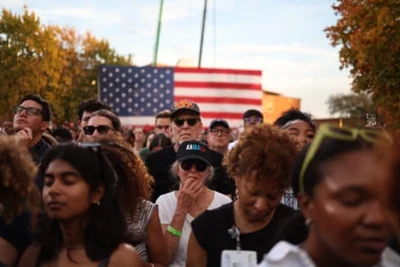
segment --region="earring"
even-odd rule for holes
[[[97,206],[100,206],[100,201],[98,201],[96,202],[92,203]]]
[[[310,218],[306,218],[305,223],[306,226],[309,227],[311,225],[312,221]]]

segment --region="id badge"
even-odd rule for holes
[[[222,252],[221,259],[221,267],[257,267],[257,255],[255,251],[232,250],[225,250]]]

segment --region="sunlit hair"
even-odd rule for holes
[[[130,145],[121,140],[100,139],[102,145],[103,151],[106,156],[114,168],[119,178],[119,182],[117,186],[117,194],[120,198],[125,211],[131,211],[137,207],[137,205],[141,199],[149,200],[151,196],[151,187],[154,181],[152,176],[148,172],[143,162]]]
[[[33,177],[36,172],[36,168],[28,151],[23,146],[19,145],[15,137],[7,136],[0,136],[0,203],[3,207],[2,217],[6,219],[6,222],[10,222],[17,215],[26,210],[30,211],[39,207],[41,202],[39,192],[33,182]]]
[[[241,177],[245,178],[253,174],[257,183],[263,184],[264,183],[268,184],[272,182],[276,184],[282,190],[288,187],[290,183],[290,169],[294,161],[296,154],[296,142],[285,132],[276,127],[260,124],[245,131],[234,148],[229,153],[224,163],[230,176],[237,178]]]
[[[43,179],[49,165],[55,160],[60,160],[66,162],[78,171],[84,182],[88,184],[91,193],[96,191],[100,186],[104,186],[104,193],[98,205],[94,204],[82,215],[82,229],[83,243],[86,254],[91,261],[98,261],[110,256],[123,240],[126,229],[126,224],[125,217],[118,199],[116,196],[116,186],[118,178],[114,170],[102,151],[100,146],[85,144],[66,143],[51,148],[44,156],[38,172],[38,178]],[[41,246],[41,250],[38,260],[38,266],[42,263],[56,258],[63,247],[66,247],[69,260],[74,262],[69,253],[73,248],[69,247],[64,242],[60,227],[60,222],[50,218],[46,213],[41,216],[39,223],[39,229],[34,235],[34,240]],[[43,191],[43,185],[40,189]]]

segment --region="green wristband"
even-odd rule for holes
[[[170,225],[167,227],[167,231],[171,234],[175,236],[180,237],[182,236],[182,231],[180,231],[174,228]]]

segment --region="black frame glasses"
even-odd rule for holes
[[[42,115],[42,109],[33,107],[15,106],[14,109],[14,113],[16,114],[20,114],[25,111],[27,115]]]
[[[195,166],[196,171],[200,172],[204,172],[207,168],[209,165],[205,162],[201,160],[197,159],[187,159],[189,160],[180,161],[180,165],[181,167],[184,171],[188,171],[191,170],[193,165]]]
[[[184,125],[185,121],[186,121],[189,126],[195,126],[199,120],[199,118],[192,118],[182,119],[176,118],[178,119],[174,119],[174,122],[176,126],[180,127]]]
[[[83,127],[83,130],[86,135],[93,135],[96,130],[100,135],[104,135],[108,133],[110,130],[114,130],[112,128],[106,125],[92,126],[91,126],[88,125]]]

